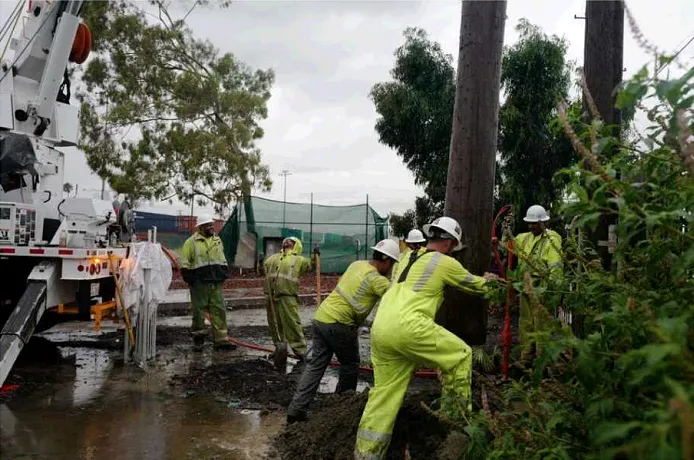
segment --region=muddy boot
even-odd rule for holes
[[[298,422],[302,422],[307,421],[307,416],[306,412],[299,412],[295,414],[288,414],[287,417],[287,424],[292,424]]]
[[[237,345],[232,342],[228,340],[221,340],[223,341],[218,341],[214,343],[214,349],[221,350],[233,350],[237,349]]]
[[[203,350],[204,342],[204,336],[200,335],[194,335],[193,338],[193,351],[197,352],[201,352]]]

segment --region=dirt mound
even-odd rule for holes
[[[301,459],[306,460],[352,460],[358,426],[367,398],[367,392],[360,393],[349,392],[341,395],[332,395],[322,398],[317,409],[311,413],[307,422],[290,425],[275,439],[274,446],[277,451],[273,454],[276,459],[287,460]],[[407,459],[406,450],[414,458],[435,459],[440,445],[445,441],[450,429],[422,408],[421,402],[429,403],[438,396],[434,393],[414,393],[406,398],[397,418],[387,458],[393,460]]]
[[[301,374],[302,366],[295,366],[291,373],[287,374],[278,372],[269,361],[261,359],[254,359],[216,365],[200,369],[193,369],[186,375],[173,375],[171,385],[180,387],[185,390],[187,394],[211,394],[240,408],[277,410],[288,406],[293,396],[297,381]]]

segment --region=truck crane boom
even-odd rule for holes
[[[82,318],[89,318],[94,307],[114,304],[115,279],[107,262],[112,257],[125,257],[128,250],[120,241],[130,241],[130,234],[124,239],[122,229],[127,227],[132,232],[132,224],[122,225],[123,211],[117,216],[112,202],[81,198],[63,198],[64,153],[58,147],[77,146],[79,107],[70,105],[69,84],[67,67],[69,62],[82,63],[91,48],[88,28],[81,22],[80,13],[84,2],[75,0],[41,1],[28,0],[28,11],[18,34],[10,38],[10,48],[15,52],[12,58],[0,63],[0,278],[3,288],[0,293],[0,385],[4,382],[21,350],[31,337],[45,312],[51,309],[76,311]],[[9,20],[21,20],[19,16]]]

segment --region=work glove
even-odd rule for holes
[[[483,276],[484,280],[488,282],[493,281],[501,281],[501,278],[497,275],[493,273],[487,272],[485,272]]]
[[[313,254],[316,256],[320,256],[321,253],[319,247],[315,247],[313,250]]]

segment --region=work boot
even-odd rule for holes
[[[201,352],[203,350],[204,342],[204,336],[200,335],[194,335],[193,338],[193,351],[197,352]]]
[[[287,424],[292,424],[298,422],[303,422],[307,421],[307,416],[306,412],[299,412],[295,414],[288,414],[287,417]]]
[[[233,350],[237,349],[237,345],[227,339],[225,339],[220,341],[216,341],[214,344],[214,348],[217,349],[229,350]]]

